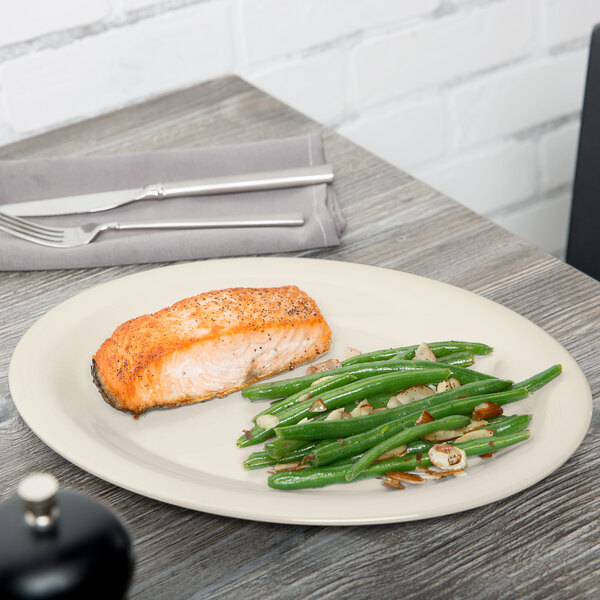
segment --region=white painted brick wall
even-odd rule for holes
[[[582,104],[587,54],[585,49],[513,67],[481,78],[477,82],[461,86],[451,100],[456,115],[458,144],[466,146],[471,146],[517,133],[568,115],[577,114]]]
[[[118,8],[122,11],[127,12],[131,12],[152,7],[160,6],[162,4],[167,4],[161,0],[120,0],[117,4]]]
[[[549,45],[559,45],[588,36],[591,29],[591,24],[600,22],[600,2],[596,0],[548,0],[547,5],[547,41]]]
[[[413,165],[431,161],[442,156],[445,151],[446,129],[446,104],[441,96],[399,106],[386,111],[378,111],[371,115],[347,122],[339,127],[339,132],[374,152],[390,162],[408,169]]]
[[[252,62],[270,58],[328,43],[345,35],[361,32],[367,28],[384,26],[420,15],[430,14],[441,5],[441,0],[250,0],[241,3],[241,19],[246,41],[243,59]]]
[[[518,202],[532,198],[537,192],[537,176],[538,152],[536,143],[531,140],[511,140],[461,155],[455,159],[443,162],[435,168],[424,166],[414,169],[416,175],[454,198],[460,198],[465,205],[482,214],[491,214]]]
[[[85,25],[89,25],[109,17],[112,11],[110,0],[54,0],[50,2],[40,2],[40,0],[24,0],[10,1],[0,2],[0,38],[3,46],[37,38],[50,33]]]
[[[509,0],[474,8],[432,21],[414,26],[400,32],[367,41],[357,47],[352,57],[356,74],[357,94],[360,106],[366,106],[404,95],[428,86],[434,86],[520,58],[530,51],[534,40],[534,13],[532,0]]]
[[[171,11],[165,15],[110,29],[57,48],[46,49],[11,60],[0,67],[4,106],[8,120],[17,133],[29,133],[48,128],[55,124],[81,118],[140,100],[156,93],[157,87],[163,92],[191,85],[197,81],[222,74],[233,68],[232,24],[227,3],[203,3],[196,6]]]
[[[600,0],[84,0],[23,0],[0,3],[0,144],[6,143],[234,71],[276,96],[541,247],[559,256],[564,253],[589,39],[592,26],[600,20]]]
[[[250,70],[248,74],[254,85],[264,89],[273,95],[294,104],[295,108],[321,122],[332,123],[342,120],[347,112],[346,89],[344,70],[346,55],[342,48],[335,47],[306,57],[279,61],[259,69]]]
[[[566,193],[551,197],[542,202],[534,202],[519,206],[513,210],[496,216],[495,222],[523,238],[538,246],[545,247],[548,252],[557,255],[563,253],[566,246],[568,229],[565,225],[568,220],[570,212],[570,195]]]

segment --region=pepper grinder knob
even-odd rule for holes
[[[134,558],[132,540],[124,523],[110,508],[92,497],[74,490],[60,488],[56,478],[46,473],[35,473],[22,480],[17,487],[17,493],[0,504],[0,600],[76,600],[83,599],[122,600],[126,595],[134,569]]]
[[[17,492],[23,506],[25,522],[31,527],[38,531],[45,531],[51,528],[55,523],[59,515],[59,509],[56,502],[59,485],[57,479],[52,475],[45,473],[35,473],[30,475],[20,482]]]

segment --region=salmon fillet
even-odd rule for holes
[[[151,408],[179,406],[226,395],[259,380],[310,361],[328,350],[331,343],[331,331],[314,300],[294,285],[275,288],[234,288],[208,292],[182,300],[153,314],[138,317],[121,324],[97,351],[92,360],[92,373],[95,382],[105,400],[118,409],[140,414]]]

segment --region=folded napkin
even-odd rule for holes
[[[38,222],[53,225],[79,225],[92,221],[123,221],[139,219],[166,219],[302,212],[306,223],[301,227],[269,227],[265,228],[161,231],[114,231],[103,233],[90,244],[72,249],[50,248],[27,242],[0,231],[0,270],[27,270],[90,267],[285,252],[337,245],[345,225],[338,202],[330,185],[322,185],[267,191],[137,202],[115,209],[98,213],[31,218]],[[138,154],[90,157],[0,161],[0,211],[2,204],[44,198],[141,187],[149,184],[305,166],[326,163],[320,136],[304,136],[248,144],[177,150],[164,150]]]

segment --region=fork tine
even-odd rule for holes
[[[47,237],[38,233],[32,233],[26,230],[20,229],[13,226],[6,226],[0,220],[0,230],[12,235],[35,242],[54,243],[60,243],[62,240],[62,238],[56,237]]]
[[[3,231],[13,236],[36,244],[40,244],[45,246],[58,247],[62,246],[62,240],[55,240],[57,239],[47,240],[42,238],[36,235],[32,235],[27,233],[23,233],[11,228],[6,227],[0,223],[0,231]]]
[[[6,220],[14,223],[18,223],[24,226],[28,226],[37,230],[42,230],[47,232],[62,233],[63,228],[46,225],[17,216],[7,214],[2,212],[0,207],[0,217]]]
[[[18,231],[25,234],[29,234],[33,236],[38,236],[50,240],[57,240],[62,239],[64,232],[62,229],[53,227],[44,226],[34,222],[17,217],[6,215],[0,212],[0,222],[6,229],[11,230]]]
[[[9,233],[13,232],[28,236],[34,239],[38,239],[54,241],[59,241],[63,238],[60,234],[52,233],[49,234],[42,231],[37,231],[34,229],[25,227],[15,223],[5,222],[0,218],[0,226],[2,226],[3,230]]]

